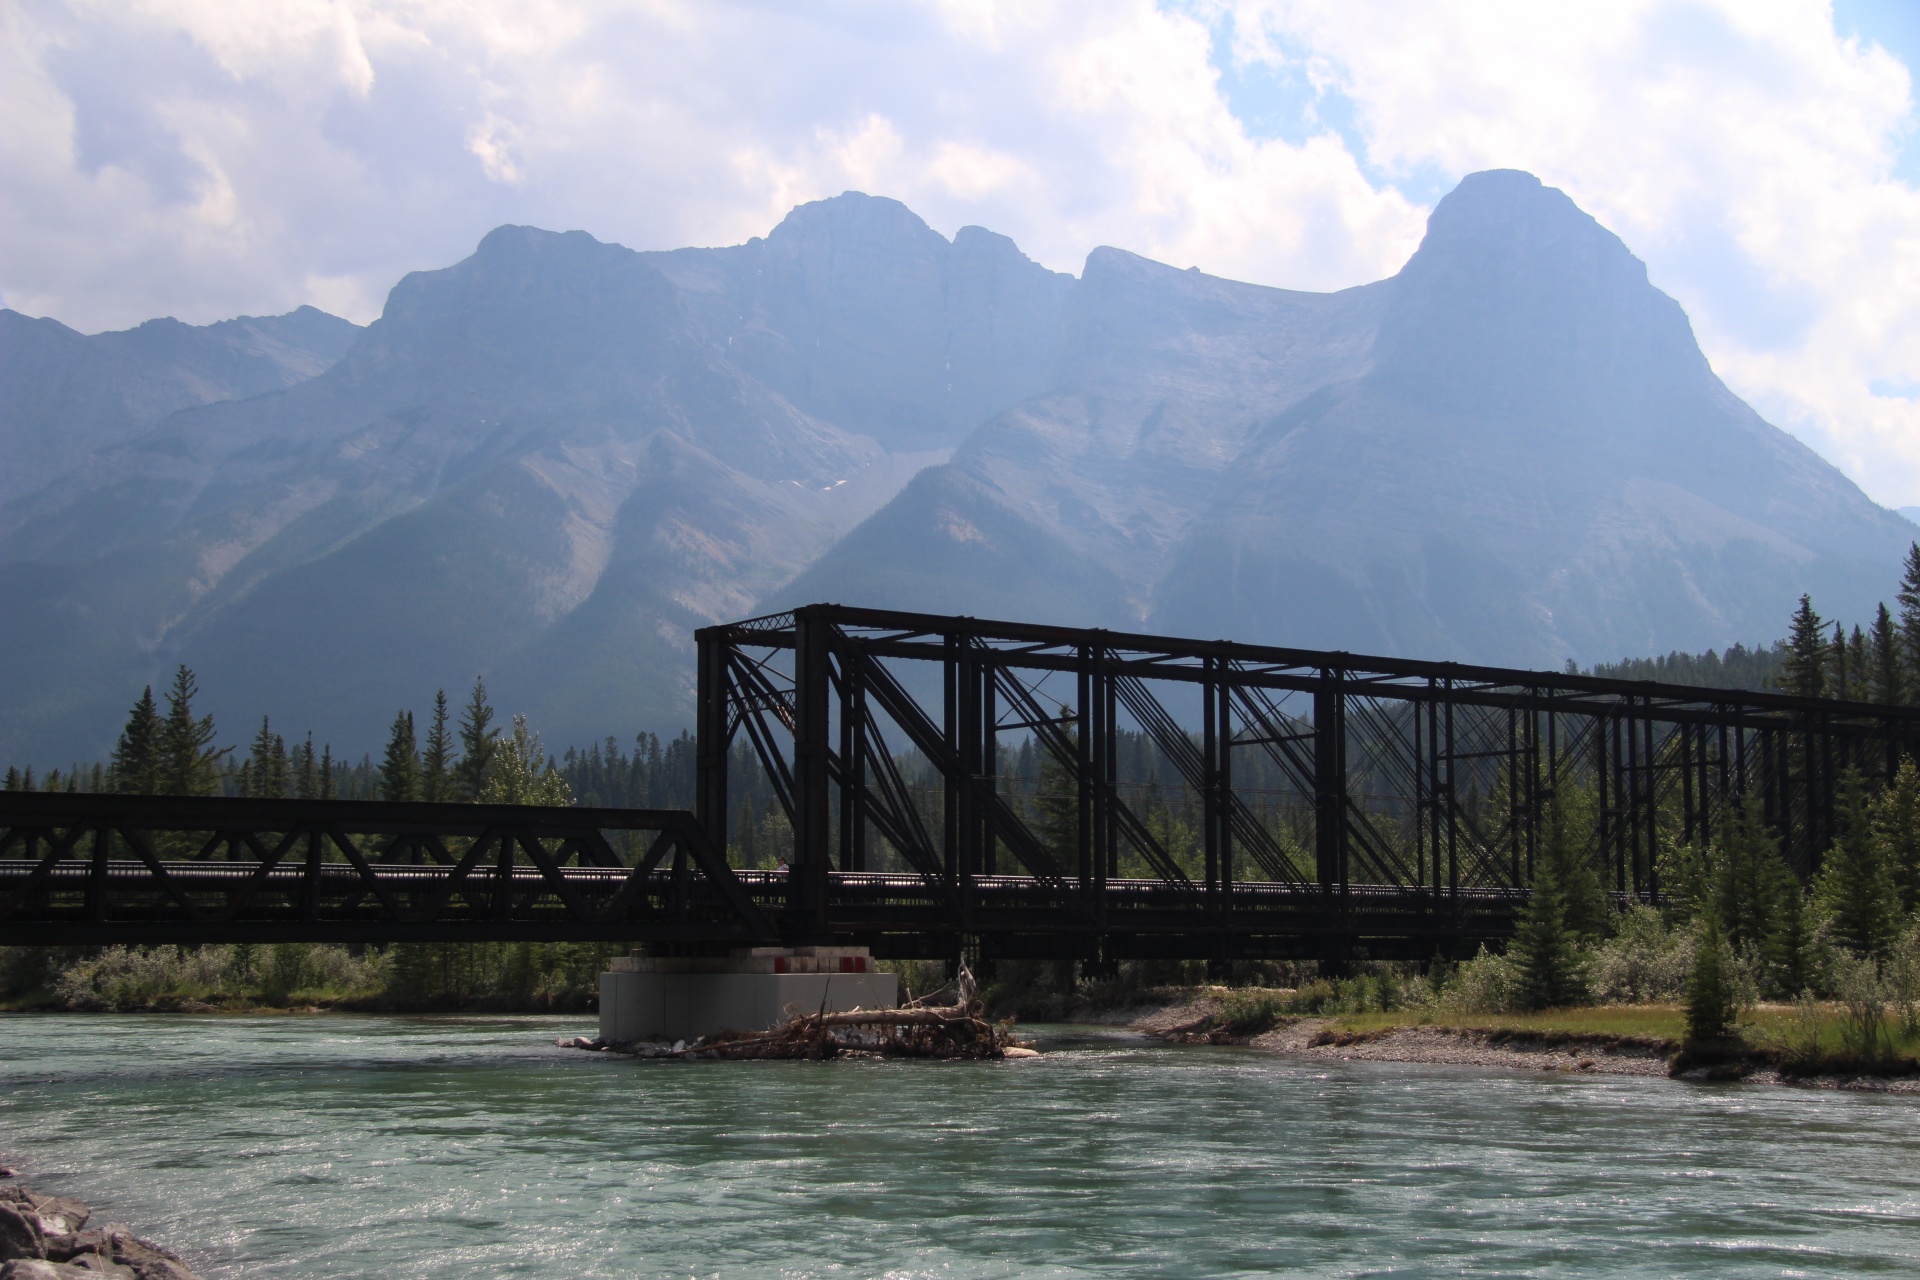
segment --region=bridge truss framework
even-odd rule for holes
[[[0,794],[0,941],[20,943],[594,939],[698,950],[779,942],[865,943],[881,956],[1061,957],[1100,967],[1126,957],[1457,957],[1507,933],[1553,823],[1621,899],[1656,900],[1672,842],[1711,835],[1749,797],[1804,876],[1833,837],[1843,771],[1884,778],[1920,741],[1920,710],[1082,629],[816,605],[699,632],[695,812],[21,793]],[[744,734],[794,833],[790,868],[744,869],[727,856],[732,744]],[[1046,811],[1005,776],[1008,752],[1023,742],[1046,763]]]

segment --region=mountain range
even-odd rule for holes
[[[1772,638],[1803,590],[1828,614],[1859,619],[1892,588],[1915,529],[1733,395],[1708,367],[1684,314],[1618,238],[1530,174],[1472,174],[1436,206],[1420,248],[1394,278],[1326,295],[1237,283],[1100,247],[1076,277],[1041,268],[1004,237],[972,226],[946,240],[898,202],[853,193],[799,207],[768,235],[734,247],[637,253],[581,233],[500,227],[463,263],[406,277],[364,331],[311,310],[194,329],[169,320],[93,337],[0,311],[5,490],[0,492],[0,756],[49,763],[100,755],[142,684],[188,662],[230,735],[257,716],[357,751],[374,746],[394,712],[485,675],[499,705],[526,712],[552,743],[676,728],[690,720],[693,628],[812,599],[1543,667]]]

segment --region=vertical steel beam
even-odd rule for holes
[[[990,794],[997,792],[1000,772],[997,736],[998,718],[996,699],[996,677],[989,651],[983,650],[978,667],[980,713],[980,732],[984,759],[985,789]],[[997,836],[988,814],[983,811],[979,816],[979,840],[982,873],[989,876],[997,874]]]
[[[1077,678],[1076,789],[1077,803],[1077,873],[1083,894],[1089,895],[1094,891],[1096,870],[1094,821],[1095,767],[1094,755],[1097,730],[1091,712],[1094,700],[1092,651],[1088,645],[1083,644],[1076,647],[1075,670]]]
[[[727,850],[728,763],[731,720],[730,689],[728,662],[731,645],[722,628],[710,628],[697,632],[695,816],[716,849]]]
[[[1339,667],[1322,668],[1314,693],[1314,754],[1316,861],[1317,875],[1322,892],[1345,894],[1348,884],[1348,855],[1347,788],[1344,674]]]
[[[795,611],[794,766],[794,858],[788,881],[787,930],[795,942],[825,938],[828,929],[827,900],[831,854],[830,834],[831,822],[830,734],[831,726],[830,659],[833,642],[833,624],[807,607]]]
[[[840,706],[839,727],[840,746],[839,759],[842,782],[839,793],[840,818],[838,835],[840,871],[846,872],[867,871],[867,817],[866,812],[867,762],[864,677],[865,657],[843,635],[838,653]]]

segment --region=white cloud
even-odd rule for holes
[[[1690,311],[1714,365],[1757,406],[1825,451],[1885,502],[1920,502],[1920,400],[1899,396],[1920,368],[1920,194],[1895,178],[1896,146],[1915,119],[1907,70],[1879,49],[1839,39],[1820,0],[1618,0],[1581,4],[1225,0],[1087,5],[951,0],[915,8],[877,1],[797,7],[681,0],[619,5],[532,0],[29,1],[0,8],[0,284],[6,305],[98,329],[168,313],[199,321],[315,301],[366,319],[402,272],[453,262],[502,221],[579,228],[638,247],[728,243],[762,233],[794,203],[856,187],[898,197],[947,234],[970,222],[1003,231],[1048,265],[1071,270],[1101,242],[1226,275],[1301,288],[1334,288],[1390,274],[1417,243],[1428,203],[1466,171],[1494,166],[1531,168],[1619,232]],[[1274,120],[1253,124],[1230,79],[1264,72]]]

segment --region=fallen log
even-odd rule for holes
[[[953,1005],[939,1006],[916,1003],[899,1009],[795,1012],[782,1024],[762,1032],[719,1032],[661,1056],[736,1059],[785,1058],[825,1059],[852,1052],[898,1057],[994,1059],[1007,1058],[1010,1049],[1022,1057],[1036,1055],[1014,1038],[1009,1025],[993,1025],[983,1019],[972,976],[963,966],[959,977],[957,999]],[[842,1035],[838,1032],[861,1032],[865,1035]]]

